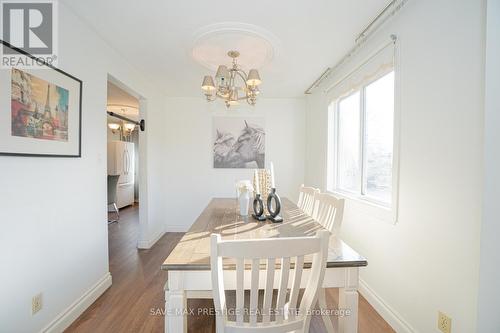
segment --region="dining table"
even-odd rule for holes
[[[210,266],[210,234],[220,234],[223,240],[254,239],[289,237],[314,236],[323,226],[301,210],[290,199],[282,198],[281,213],[284,221],[279,223],[257,221],[250,215],[241,217],[237,198],[213,198],[167,257],[160,269],[167,271],[167,280],[164,287],[165,297],[165,332],[172,333],[187,332],[187,318],[190,313],[187,309],[187,299],[212,298],[212,286]],[[323,288],[339,288],[338,313],[343,315],[332,315],[336,330],[343,333],[356,333],[358,328],[358,300],[359,270],[367,265],[367,260],[355,251],[336,235],[331,235],[329,245],[328,256],[323,284]],[[224,258],[223,264],[226,289],[236,288],[236,275],[235,262]],[[311,265],[311,258],[305,257],[302,284],[305,285]]]

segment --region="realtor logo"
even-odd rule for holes
[[[57,15],[56,8],[57,2],[49,0],[41,1],[34,0],[30,1],[0,0],[1,16],[2,21],[1,25],[1,39],[13,46],[26,52],[50,64],[54,64],[57,42],[56,34],[57,30],[56,21]],[[9,56],[13,56],[17,58],[21,57],[20,53],[4,45],[2,57],[2,65],[6,64],[4,59]],[[20,65],[28,65],[24,63]]]

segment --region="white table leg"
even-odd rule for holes
[[[339,288],[339,309],[349,310],[350,311],[349,315],[343,316],[339,318],[339,332],[344,333],[357,333],[358,327],[358,284],[359,280],[358,276],[359,268],[350,268],[346,270],[345,288]]]
[[[216,333],[224,333],[224,327],[223,318],[221,316],[217,316],[216,314]]]
[[[320,310],[328,310],[328,308],[326,300],[326,290],[323,288],[321,288],[318,293],[318,301]],[[326,330],[329,333],[335,333],[330,316],[325,315],[321,315],[322,319],[324,323]]]
[[[169,290],[165,292],[165,333],[187,333],[187,318],[186,314],[187,308],[187,301],[185,292],[182,290],[175,290],[173,291]]]

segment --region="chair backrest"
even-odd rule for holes
[[[108,205],[115,203],[116,203],[116,200],[117,186],[120,175],[108,175],[107,180],[108,201]]]
[[[345,200],[336,197],[331,194],[327,193],[320,193],[316,195],[317,203],[313,212],[312,217],[322,225],[323,227],[331,232],[335,235],[338,235],[342,224]]]
[[[302,185],[299,191],[299,199],[297,205],[301,210],[310,216],[312,216],[314,210],[315,204],[316,201],[315,196],[320,193],[320,190],[316,188],[310,187],[306,187]]]
[[[293,331],[302,332],[308,332],[310,320],[308,313],[315,305],[318,291],[322,284],[328,255],[328,245],[330,233],[326,230],[321,230],[313,237],[294,237],[267,239],[233,240],[222,241],[219,234],[211,234],[211,267],[213,294],[217,320],[218,332],[272,332],[276,333]],[[236,320],[229,320],[226,303],[225,292],[228,283],[224,279],[223,258],[232,258],[236,263],[236,307],[234,312]],[[301,281],[305,255],[313,255],[311,270],[301,302],[297,305]],[[244,305],[245,290],[250,290],[249,308],[245,310]],[[272,308],[273,289],[278,289],[276,307]],[[259,299],[259,290],[264,290],[262,308],[258,309]],[[289,302],[285,304],[287,292],[291,285]],[[279,265],[279,275],[275,275],[276,259]],[[244,321],[245,311],[248,315],[248,321]],[[290,274],[294,278],[289,281]],[[245,265],[249,268],[245,272]],[[293,271],[289,270],[293,264]],[[225,267],[230,269],[235,267]]]

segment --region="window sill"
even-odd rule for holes
[[[397,221],[397,209],[393,206],[394,207],[389,207],[379,204],[368,199],[365,199],[349,193],[341,191],[326,191],[334,195],[346,199],[346,207],[353,210],[388,223],[395,224]]]

